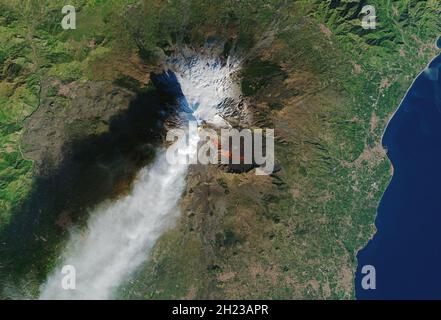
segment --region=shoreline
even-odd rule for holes
[[[359,261],[358,256],[360,252],[368,246],[370,242],[374,240],[375,236],[379,233],[379,229],[376,222],[378,217],[378,210],[383,200],[385,194],[394,176],[395,172],[395,168],[392,161],[389,157],[388,149],[383,145],[383,141],[386,131],[387,131],[392,120],[400,110],[402,106],[404,101],[413,87],[416,81],[428,68],[438,57],[441,57],[441,47],[437,44],[441,37],[435,40],[435,45],[438,49],[438,53],[432,58],[430,60],[427,64],[415,77],[404,94],[397,107],[388,120],[384,128],[380,141],[382,147],[385,152],[387,158],[391,168],[392,168],[392,174],[386,187],[383,192],[379,201],[377,205],[377,209],[373,223],[374,227],[374,231],[365,244],[365,245],[356,250],[356,266],[354,274],[354,294],[355,300],[358,300],[356,292],[356,288],[355,283],[356,279],[356,275],[359,265]]]

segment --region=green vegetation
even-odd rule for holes
[[[0,144],[0,228],[9,221],[9,213],[24,200],[31,187],[33,175],[32,170],[33,166],[32,161],[24,156],[20,141],[25,121],[38,109],[42,99],[45,99],[42,92],[42,81],[53,77],[64,83],[75,81],[87,81],[91,79],[106,79],[106,77],[96,73],[92,75],[90,70],[96,59],[103,59],[107,52],[117,44],[119,50],[125,46],[127,37],[122,37],[123,30],[119,30],[116,26],[129,1],[69,1],[80,11],[78,29],[74,30],[62,30],[60,23],[63,16],[61,9],[66,1],[0,1]],[[58,94],[58,101],[65,98]],[[107,24],[103,23],[106,19],[112,21]],[[84,19],[89,25],[81,23]],[[131,46],[126,46],[128,51]]]
[[[126,297],[139,297],[147,291],[152,298],[187,297],[173,291],[173,285],[187,285],[187,293],[197,291],[196,297],[225,298],[354,298],[353,285],[357,251],[364,246],[375,231],[373,223],[380,198],[391,176],[391,167],[381,147],[381,137],[387,122],[413,79],[438,51],[434,44],[440,33],[439,16],[441,5],[432,1],[370,1],[377,9],[378,25],[376,30],[361,29],[360,1],[300,1],[277,10],[271,3],[266,7],[274,11],[275,24],[266,23],[266,33],[275,35],[271,46],[262,50],[245,65],[242,74],[242,89],[256,107],[256,126],[275,127],[278,140],[276,155],[282,170],[271,177],[271,184],[251,176],[232,177],[224,174],[211,188],[219,187],[219,192],[200,197],[188,194],[184,200],[184,216],[176,231],[180,236],[175,239],[165,238],[160,240],[154,254],[155,260],[147,265],[141,277],[136,277],[126,291]],[[195,257],[188,249],[173,250],[195,235],[202,238],[204,254],[198,264],[206,265],[207,279],[195,289],[195,284],[168,282],[170,263],[185,256],[190,261]],[[202,203],[207,197],[209,204],[189,216],[186,211],[194,212],[191,202]],[[256,4],[249,19],[265,14],[265,10]],[[225,241],[227,231],[234,235],[241,235],[240,241]],[[201,180],[212,181],[219,173],[208,172]],[[184,276],[191,270],[183,267],[175,271]],[[196,183],[190,175],[189,184]],[[259,19],[250,25],[259,25]],[[261,40],[254,38],[254,45]],[[166,242],[170,249],[163,248]]]
[[[28,196],[39,173],[33,160],[26,156],[26,150],[33,148],[22,143],[27,122],[47,99],[54,99],[58,106],[72,108],[69,86],[106,81],[140,93],[149,86],[147,74],[158,67],[164,54],[171,52],[175,43],[185,43],[197,48],[208,40],[226,40],[225,54],[230,51],[246,59],[241,75],[242,90],[252,108],[257,126],[275,127],[277,140],[276,156],[282,170],[269,177],[257,177],[252,174],[234,175],[210,168],[188,178],[189,187],[183,201],[183,216],[176,228],[166,233],[157,244],[150,260],[119,292],[125,298],[353,298],[353,278],[357,252],[375,232],[373,223],[380,198],[391,176],[391,167],[379,144],[386,124],[414,78],[438,51],[434,43],[441,32],[441,2],[429,0],[370,0],[377,10],[377,30],[361,29],[361,8],[367,1],[341,0],[309,0],[291,1],[269,0],[170,0],[77,0],[68,2],[77,8],[77,30],[64,30],[60,27],[62,0],[0,0],[0,230],[7,225],[13,212]],[[106,130],[97,126],[84,133],[89,135]],[[34,283],[31,295],[35,295],[38,283]],[[56,250],[60,244],[54,243],[49,250]]]
[[[242,73],[243,80],[242,81],[241,86],[243,94],[247,96],[252,96],[256,94],[265,86],[269,83],[276,77],[280,75],[283,76],[283,72],[280,67],[276,64],[268,61],[253,61],[246,66]]]

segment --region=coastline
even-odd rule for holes
[[[392,172],[386,187],[384,189],[376,207],[377,209],[373,223],[373,227],[374,231],[364,245],[356,250],[356,264],[354,272],[354,298],[358,300],[357,296],[356,287],[357,271],[359,267],[359,260],[358,256],[360,252],[368,246],[370,242],[374,240],[377,235],[379,231],[377,224],[378,213],[379,214],[378,210],[383,200],[385,194],[388,189],[391,182],[394,176],[395,172],[395,168],[389,156],[389,152],[386,146],[383,145],[383,140],[391,122],[399,111],[401,110],[404,101],[410,92],[413,87],[415,83],[420,77],[429,67],[437,58],[441,57],[441,45],[438,45],[441,39],[441,35],[439,38],[435,40],[435,45],[438,49],[439,52],[435,54],[426,65],[414,78],[404,94],[397,107],[393,112],[389,118],[382,132],[380,141],[382,147],[385,152],[387,158]]]

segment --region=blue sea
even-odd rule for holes
[[[441,56],[437,56],[416,79],[387,127],[382,142],[394,167],[393,177],[380,203],[376,220],[377,233],[367,246],[358,253],[358,266],[355,281],[357,299],[441,299]],[[371,265],[375,268],[376,282],[375,289],[363,290],[361,282],[364,275],[361,271],[364,265]]]

